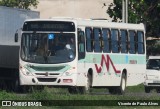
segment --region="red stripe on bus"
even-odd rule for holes
[[[102,55],[101,62],[101,66],[99,68],[97,64],[95,64],[96,69],[97,73],[101,73],[103,66],[104,68],[104,62],[105,64],[108,72],[109,70],[109,64],[111,63],[112,66],[115,72],[116,73],[120,73],[121,71],[116,69],[116,68],[113,63],[110,57],[108,56],[110,55],[106,55],[106,59],[104,55]]]

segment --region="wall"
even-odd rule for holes
[[[41,18],[58,17],[68,17],[85,18],[105,18],[109,19],[109,17],[106,12],[108,5],[114,0],[39,0],[38,8],[33,10],[40,11],[40,16]],[[104,7],[104,2],[107,5],[105,6]]]

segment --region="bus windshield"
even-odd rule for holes
[[[22,34],[21,51],[21,56],[22,60],[29,62],[36,63],[44,64],[48,63],[49,64],[58,63],[62,63],[69,62],[74,60],[76,55],[75,44],[75,34],[71,33],[24,33]]]

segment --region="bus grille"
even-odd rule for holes
[[[39,82],[55,82],[56,80],[56,78],[37,78]]]

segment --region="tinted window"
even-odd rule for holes
[[[101,29],[97,28],[94,28],[94,51],[97,52],[101,52],[101,41],[102,37],[101,33]]]
[[[129,51],[127,50],[128,40],[127,32],[128,31],[124,30],[119,31],[121,32],[121,52],[123,53],[127,53]]]
[[[144,52],[144,33],[140,31],[137,32],[138,36],[138,52],[139,54],[143,54]]]
[[[93,46],[92,33],[92,29],[90,28],[86,28],[85,32],[86,34],[86,48],[88,52],[92,52],[93,50]]]
[[[69,62],[74,60],[76,56],[76,51],[75,38],[75,34],[71,33],[34,33],[24,33],[22,34],[21,49],[21,53],[20,55],[22,59],[23,60],[27,62],[45,64],[51,64],[60,63]]]
[[[136,41],[135,43],[136,39],[135,36],[136,38],[136,34],[135,31],[129,31],[129,53],[133,54],[136,53]]]
[[[114,29],[112,29],[111,32],[111,43],[112,47],[111,45],[112,49],[113,54],[114,53],[118,53],[119,52],[119,48],[118,39],[119,38],[118,35],[118,30]]]
[[[159,70],[160,64],[160,59],[149,59],[147,63],[147,69],[157,69],[158,68]]]
[[[106,53],[110,52],[110,30],[108,29],[102,29],[102,33],[103,41],[102,45],[103,49],[103,52],[108,52]]]

